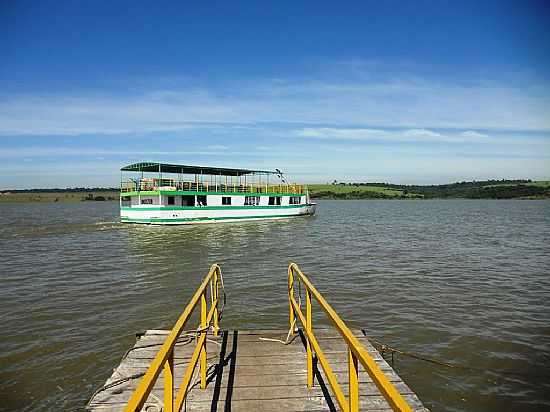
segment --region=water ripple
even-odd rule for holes
[[[3,328],[0,376],[2,407],[8,410],[81,410],[91,393],[104,382],[124,351],[131,345],[135,333],[147,329],[170,328],[213,261],[221,264],[229,298],[223,321],[224,327],[287,327],[286,266],[289,261],[297,261],[343,318],[353,327],[364,327],[374,338],[410,352],[484,369],[480,371],[455,370],[400,357],[394,367],[433,411],[467,411],[546,410],[550,409],[548,369],[550,365],[550,201],[322,201],[316,217],[266,222],[168,227],[121,225],[118,221],[118,204],[112,203],[0,205],[0,262],[2,269],[0,316]],[[314,312],[314,325],[328,325],[320,310]],[[516,376],[497,372],[504,369],[523,373]]]

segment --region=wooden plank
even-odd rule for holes
[[[311,389],[304,388],[305,384],[299,385],[280,384],[253,386],[250,380],[243,385],[236,383],[232,386],[227,384],[227,379],[220,387],[218,401],[224,401],[230,397],[232,401],[243,400],[293,399],[297,399],[305,397],[312,397],[316,398],[324,396],[324,388],[317,384]],[[135,385],[130,385],[123,388],[119,388],[116,393],[108,393],[100,394],[96,397],[95,402],[100,403],[105,403],[122,402],[128,399],[133,391]],[[212,390],[201,390],[197,385],[188,394],[188,401],[199,402],[207,402],[212,400]],[[374,383],[364,383],[360,389],[360,396],[366,397],[372,399],[380,397],[380,401],[383,400],[382,396],[379,392]],[[402,394],[408,396],[415,396],[406,386],[404,386],[400,383],[394,384]],[[161,387],[155,387],[152,392],[156,396],[162,400],[163,395],[163,391]],[[348,390],[347,385],[342,385],[342,389],[346,394]],[[241,390],[235,391],[234,388],[246,388],[246,390]]]
[[[306,354],[303,335],[298,335],[287,345],[280,343],[286,340],[288,332],[283,330],[246,330],[242,331],[226,331],[219,337],[209,336],[207,342],[208,364],[208,384],[205,390],[198,388],[198,367],[186,403],[186,411],[206,411],[225,410],[229,404],[232,411],[263,410],[261,412],[338,410],[335,399],[322,370],[315,369],[314,388],[307,389]],[[146,332],[138,338],[106,383],[115,385],[100,392],[92,399],[89,410],[102,412],[121,411],[139,383],[139,378],[118,382],[124,378],[144,374],[168,335],[168,331],[153,330]],[[347,395],[347,346],[336,332],[326,329],[319,329],[315,332],[343,390]],[[371,356],[412,406],[415,411],[425,411],[424,407],[418,398],[387,363],[378,352],[359,331],[354,331]],[[359,402],[361,410],[387,411],[389,407],[368,374],[360,366],[359,377]],[[179,339],[174,351],[174,385],[177,390],[196,344],[195,335],[192,331]],[[162,407],[164,378],[161,373],[146,403],[152,411]]]

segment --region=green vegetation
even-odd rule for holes
[[[476,199],[543,199],[550,198],[550,181],[512,180],[489,180],[485,181],[461,182],[441,185],[402,185],[372,182],[366,183],[350,183],[314,184],[308,186],[312,198],[321,199],[440,199],[453,198]],[[114,201],[119,199],[119,188],[74,188],[72,189],[48,189],[10,190],[0,191],[0,203],[17,202],[69,202],[92,201]]]
[[[80,188],[74,189],[43,189],[21,190],[12,190],[0,191],[0,203],[33,202],[40,202],[44,203],[55,202],[70,202],[93,201],[113,201],[119,199],[119,189],[105,188],[94,188],[92,189]]]
[[[318,184],[308,185],[309,190],[312,197],[320,199],[369,199],[407,198],[422,197],[422,196],[410,192],[404,189],[393,187],[395,185],[380,186],[368,184],[343,184]]]
[[[510,180],[495,180],[464,182],[440,185],[401,185],[386,183],[345,183],[319,184],[309,185],[310,194],[312,198],[323,199],[412,199],[416,198],[429,199],[461,198],[470,199],[537,199],[550,198],[550,181]]]

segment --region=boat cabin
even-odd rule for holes
[[[307,189],[301,185],[287,183],[281,171],[270,171],[182,165],[146,162],[129,165],[121,168],[121,193],[120,202],[121,208],[172,208],[176,209],[199,208],[275,207],[279,206],[304,205],[308,203]]]

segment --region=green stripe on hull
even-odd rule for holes
[[[281,193],[271,192],[267,193],[247,192],[235,192],[195,191],[152,191],[130,192],[121,192],[120,197],[132,197],[140,195],[145,196],[160,195],[158,194],[167,195],[212,195],[235,196],[297,196],[295,197],[302,196],[306,194],[286,193]]]
[[[247,209],[251,210],[260,209],[282,209],[306,207],[310,205],[304,204],[299,205],[275,206],[204,206],[200,207],[190,206],[178,206],[156,207],[121,207],[121,210],[128,211],[163,211],[186,210],[240,210]]]
[[[310,215],[307,213],[301,213],[303,214],[287,215],[279,215],[257,216],[245,216],[223,217],[214,217],[210,218],[206,217],[196,218],[135,218],[121,217],[121,221],[127,223],[152,223],[150,224],[159,223],[202,223],[218,221],[223,220],[243,220],[262,219],[285,218],[289,218]]]

